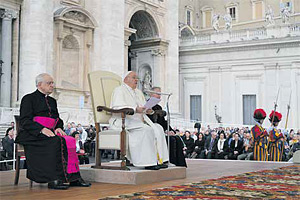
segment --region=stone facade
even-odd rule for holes
[[[24,0],[17,1],[5,0],[0,3],[1,16],[12,7],[17,14],[12,18],[10,24],[13,28],[12,34],[4,31],[8,29],[1,29],[2,41],[1,47],[5,49],[13,48],[13,54],[8,56],[15,61],[12,67],[6,67],[8,62],[4,63],[5,69],[9,68],[1,78],[1,87],[11,93],[3,93],[1,88],[1,95],[5,100],[1,106],[10,107],[18,107],[22,97],[35,89],[34,79],[37,74],[45,72],[52,74],[55,80],[55,89],[53,96],[58,100],[58,104],[66,113],[65,109],[91,109],[90,94],[87,79],[87,74],[92,71],[99,70],[106,70],[114,72],[120,75],[129,70],[136,70],[142,79],[147,72],[152,85],[161,86],[164,91],[169,91],[174,94],[172,99],[174,112],[178,112],[179,89],[178,56],[178,3],[164,0],[116,0],[112,1],[102,0],[39,0]],[[7,47],[5,42],[14,40],[13,46]],[[2,28],[6,22],[6,18],[1,18]],[[140,83],[141,90],[144,83]],[[8,75],[12,73],[12,79]],[[18,18],[22,19],[19,24]]]
[[[227,1],[217,4],[213,1],[206,0],[202,1],[185,0],[181,2],[180,9],[193,8],[192,23],[189,27],[186,23],[185,14],[180,13],[181,35],[179,54],[180,66],[180,95],[182,99],[180,103],[180,109],[183,114],[183,118],[190,118],[192,110],[191,105],[191,97],[196,96],[201,96],[201,121],[208,123],[217,123],[216,116],[222,116],[222,123],[229,124],[245,124],[246,113],[250,119],[253,111],[246,106],[248,96],[253,98],[251,108],[260,107],[265,109],[268,115],[274,107],[279,89],[277,110],[283,114],[283,119],[280,125],[281,129],[285,127],[287,112],[287,106],[290,102],[291,108],[287,127],[300,128],[300,118],[298,114],[300,110],[300,67],[299,63],[300,53],[300,6],[299,1],[263,1],[249,1]],[[231,14],[229,8],[235,8],[235,18],[232,22],[232,27],[226,30],[222,16],[219,21],[219,30],[212,28],[214,14],[224,15]],[[269,4],[273,10],[275,24],[266,23],[265,12]],[[290,14],[288,22],[282,20],[280,12],[282,5],[288,5]],[[211,21],[207,21],[203,18],[206,11],[211,11]],[[191,35],[182,34],[182,31],[189,31]],[[265,120],[264,125],[269,126],[269,120]]]
[[[17,97],[18,83],[19,78],[17,74],[18,74],[19,60],[19,51],[18,53],[19,45],[19,17],[20,10],[21,0],[19,1],[10,1],[3,3],[1,0],[0,7],[0,35],[1,39],[0,44],[0,106],[5,107],[9,107],[13,106],[12,102],[16,101]]]

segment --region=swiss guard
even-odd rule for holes
[[[271,127],[268,130],[269,135],[268,144],[269,161],[280,161],[282,160],[283,148],[284,147],[283,144],[282,138],[284,138],[283,134],[277,129],[277,127],[282,118],[282,114],[281,113],[272,111],[269,116],[269,119],[271,123]]]
[[[264,110],[262,109],[256,109],[254,112],[253,117],[255,121],[256,125],[251,128],[252,139],[253,137],[254,143],[254,160],[261,161],[266,161],[267,155],[267,138],[268,134],[266,130],[262,127],[263,122],[266,117],[266,114]]]

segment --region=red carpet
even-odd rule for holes
[[[300,165],[292,166],[271,170],[267,170],[256,172],[247,173],[235,176],[230,176],[217,179],[213,179],[190,184],[158,189],[143,192],[104,198],[104,200],[121,200],[119,199],[150,200],[160,199],[169,200],[179,200],[206,199],[204,200],[213,199],[272,199],[281,200],[300,199]]]

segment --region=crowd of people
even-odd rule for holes
[[[200,131],[196,130],[191,131],[189,130],[182,130],[176,129],[175,134],[180,136],[184,144],[184,154],[186,158],[190,158],[194,159],[198,158],[205,159],[219,159],[242,160],[254,160],[254,140],[253,136],[249,127],[240,127],[242,128],[234,127],[223,127],[215,128],[211,129],[209,125],[206,127],[202,127]],[[282,133],[284,137],[280,140],[284,143],[283,155],[282,156],[282,161],[289,161],[295,151],[300,150],[300,128],[296,133],[294,129],[286,130],[279,129],[280,133]]]
[[[69,122],[71,123],[67,123],[67,125],[65,129],[64,130],[66,134],[75,138],[76,140],[76,151],[78,155],[80,164],[89,164],[89,156],[94,156],[95,154],[95,142],[96,132],[95,128],[91,124],[89,127],[85,128],[80,124],[81,123],[77,124],[74,122]]]

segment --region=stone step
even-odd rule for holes
[[[131,171],[119,170],[97,169],[86,166],[80,166],[80,173],[83,179],[92,182],[97,182],[117,184],[122,184],[137,185],[151,183],[160,182],[170,180],[182,179],[186,178],[186,168],[184,167],[170,166],[166,169],[154,170],[146,170],[142,168],[133,167],[129,167]],[[103,163],[103,165],[114,165],[119,166],[121,162],[116,161],[108,163]]]

